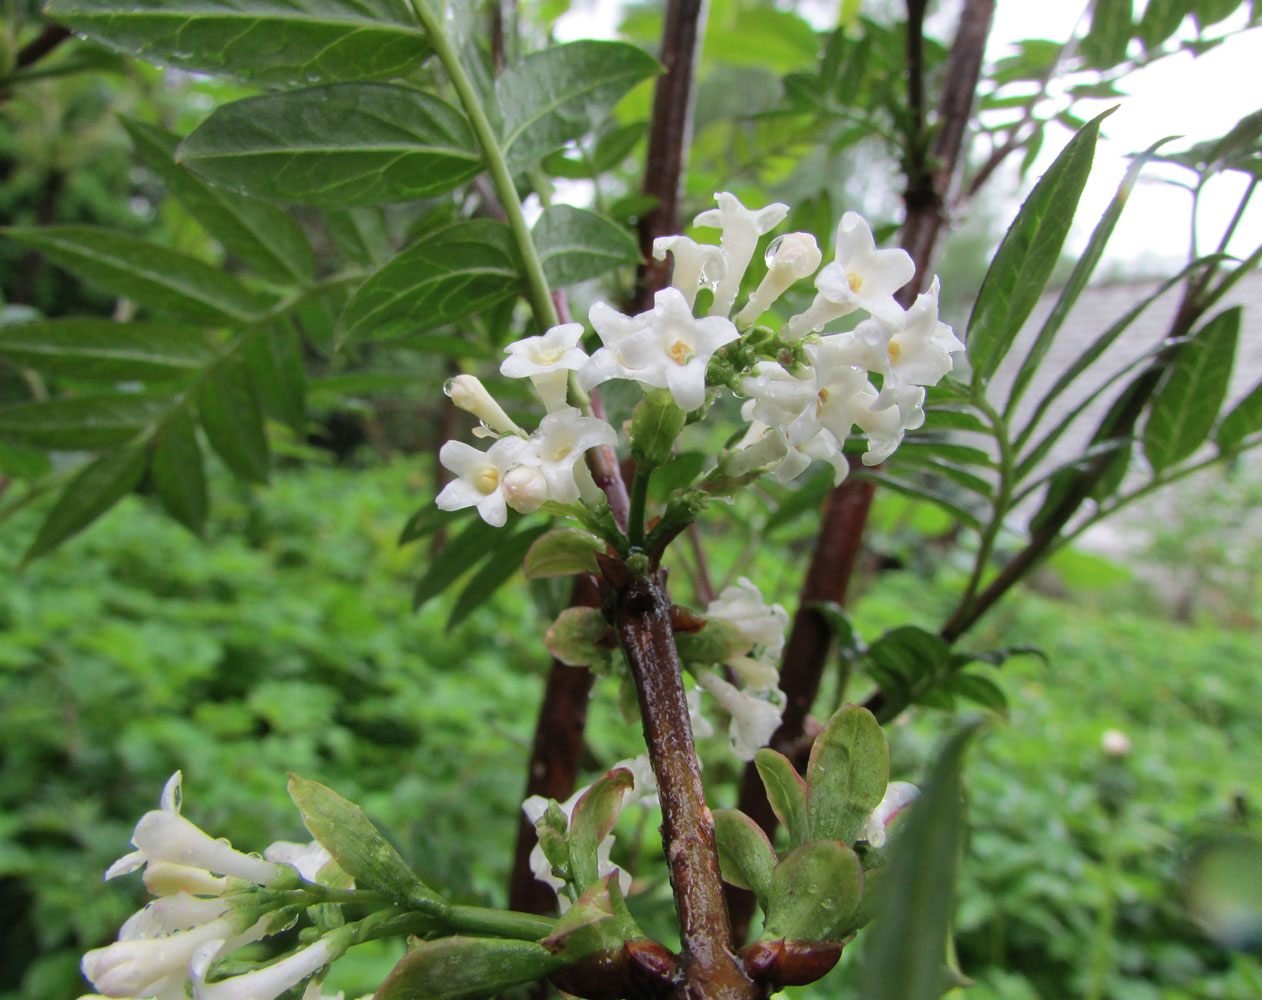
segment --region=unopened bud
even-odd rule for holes
[[[636,461],[650,467],[659,466],[670,458],[676,441],[685,424],[687,417],[686,412],[678,406],[669,390],[660,389],[649,392],[633,411],[630,430],[631,452]]]
[[[547,482],[540,469],[530,466],[519,466],[505,474],[502,486],[506,502],[514,510],[522,514],[528,514],[537,511],[549,498],[549,491]]]
[[[508,416],[477,377],[463,373],[450,379],[444,384],[444,392],[457,407],[472,414],[488,427],[501,433],[522,434],[522,430]]]
[[[736,318],[737,325],[742,327],[752,325],[793,283],[814,273],[823,258],[815,237],[806,233],[792,233],[776,238],[768,248],[766,255],[768,270],[761,283]]]

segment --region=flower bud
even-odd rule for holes
[[[537,511],[549,498],[549,490],[547,480],[539,469],[532,466],[518,466],[504,475],[503,482],[503,492],[508,506],[522,514],[528,514]]]
[[[735,319],[739,327],[752,325],[793,283],[813,273],[820,265],[822,255],[815,237],[806,233],[791,233],[775,239],[767,250],[766,259],[768,270],[762,281]]]
[[[471,413],[492,430],[507,434],[518,434],[523,433],[493,398],[478,378],[467,374],[462,374],[449,379],[444,386],[444,392],[457,407]]]
[[[633,411],[630,431],[631,453],[637,462],[650,467],[659,466],[670,458],[676,441],[685,424],[687,417],[686,412],[676,404],[669,390],[656,390],[648,393]]]

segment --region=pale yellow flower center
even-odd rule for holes
[[[689,345],[681,340],[677,340],[670,347],[667,352],[670,358],[676,363],[680,365],[685,365],[693,359],[694,353]]]
[[[475,486],[483,495],[488,495],[495,491],[499,486],[500,476],[498,469],[489,467],[480,471],[473,480]]]
[[[852,292],[858,293],[864,282],[864,276],[856,272],[851,272],[847,274],[848,284]]]
[[[549,460],[553,462],[558,462],[565,458],[572,450],[570,446],[562,446],[555,449],[551,452]]]
[[[554,364],[560,360],[563,352],[556,348],[542,348],[537,351],[536,362],[541,365],[550,365]]]
[[[891,363],[896,364],[900,359],[903,352],[900,346],[895,341],[891,340],[888,345],[888,355]]]

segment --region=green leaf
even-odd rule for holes
[[[859,706],[846,705],[831,717],[813,743],[807,770],[807,840],[836,840],[851,844],[869,815],[880,802],[888,783],[889,771],[888,747],[882,729],[870,711]]]
[[[441,593],[458,578],[494,550],[495,543],[502,531],[487,524],[480,517],[471,520],[462,531],[444,545],[438,553],[429,563],[429,567],[418,582],[413,593],[413,609],[418,610],[431,599]]]
[[[1179,347],[1173,363],[1153,397],[1143,435],[1144,452],[1154,471],[1158,473],[1192,454],[1206,439],[1217,417],[1228,388],[1240,328],[1242,308],[1238,306],[1220,313],[1208,322],[1189,340]]]
[[[1132,0],[1095,0],[1092,9],[1091,25],[1087,35],[1082,42],[1082,50],[1090,66],[1097,68],[1108,68],[1125,60],[1127,46],[1132,34]]]
[[[774,813],[789,833],[791,845],[796,846],[805,840],[807,831],[806,810],[807,785],[797,773],[791,762],[782,754],[770,748],[761,748],[755,754],[754,763],[765,788],[769,802]]]
[[[941,686],[943,691],[1005,715],[1008,711],[1008,701],[1002,688],[989,678],[978,674],[959,672],[946,679]]]
[[[119,323],[102,319],[74,318],[0,327],[0,357],[43,372],[85,379],[111,381],[155,381],[181,378],[206,366],[216,355],[203,329],[163,322]]]
[[[510,169],[516,172],[532,167],[542,156],[583,135],[607,117],[614,104],[637,83],[661,71],[660,63],[639,47],[622,42],[589,40],[560,45],[530,54],[504,72],[496,81],[495,92],[502,115],[502,142]]]
[[[178,162],[214,183],[273,201],[340,207],[406,201],[448,192],[481,171],[481,157],[469,126],[458,109],[432,94],[403,86],[349,83],[249,98],[220,107],[178,147]]]
[[[386,339],[449,323],[481,311],[517,294],[519,283],[518,257],[508,226],[488,219],[461,223],[431,235],[406,250],[366,280],[349,302],[340,321],[341,336],[346,341]]]
[[[831,941],[834,928],[844,925],[858,906],[863,893],[864,875],[859,857],[847,845],[834,840],[816,840],[797,847],[776,866],[770,883],[766,922],[761,936],[761,940],[812,941]]]
[[[208,509],[207,487],[202,453],[195,434],[193,422],[185,409],[181,407],[176,409],[164,423],[155,437],[150,474],[154,489],[163,507],[170,516],[200,537],[203,532]]]
[[[267,481],[270,468],[270,456],[264,429],[262,408],[250,382],[248,372],[242,359],[234,357],[225,361],[206,379],[199,397],[199,410],[204,430],[212,446],[232,472],[242,479],[262,483]]]
[[[968,324],[967,348],[975,387],[987,381],[999,365],[1042,292],[1057,261],[1091,167],[1095,145],[1105,113],[1084,126],[1066,146],[1029,195],[1004,238],[986,274]]]
[[[526,553],[523,570],[528,580],[597,572],[598,568],[594,557],[596,552],[604,552],[605,544],[597,536],[573,527],[564,527],[548,531],[537,539]]]
[[[598,849],[607,836],[612,832],[621,812],[624,798],[634,785],[634,777],[626,768],[617,768],[602,775],[576,802],[570,821],[568,834],[570,878],[582,894],[598,882]]]
[[[485,603],[495,591],[518,572],[529,548],[549,527],[545,524],[528,529],[517,530],[507,537],[497,540],[485,560],[457,597],[446,623],[447,630],[453,628]]]
[[[47,258],[108,292],[189,322],[230,326],[255,320],[263,308],[258,298],[232,276],[201,261],[132,237],[92,227],[67,225],[28,229],[12,228],[4,230],[4,234],[42,252]]]
[[[549,285],[553,288],[563,288],[601,275],[623,264],[638,264],[641,260],[637,243],[625,229],[595,213],[565,205],[556,205],[546,209],[531,233]]]
[[[245,360],[254,393],[269,416],[288,425],[301,438],[306,430],[305,377],[301,339],[291,326],[279,325],[257,332],[246,341],[244,349]]]
[[[609,629],[608,623],[599,609],[584,607],[572,607],[562,610],[545,634],[544,645],[551,655],[561,662],[571,666],[585,666],[600,670],[607,666],[610,659],[610,650],[598,644]]]
[[[179,136],[159,128],[123,116],[121,120],[146,166],[160,178],[170,195],[180,201],[206,231],[259,276],[272,282],[305,285],[314,277],[314,260],[311,248],[300,227],[288,214],[272,205],[208,184],[174,161]]]
[[[51,0],[45,9],[48,16],[105,45],[149,61],[171,65],[188,71],[227,74],[265,84],[292,87],[320,81],[398,76],[415,67],[431,53],[427,37],[406,0],[304,0],[300,4],[280,0]]]
[[[143,477],[146,465],[146,455],[143,448],[131,447],[107,453],[85,466],[65,487],[40,527],[36,537],[23,558],[24,564],[54,549],[67,539],[82,530],[137,486]]]
[[[564,966],[567,960],[553,955],[536,942],[505,939],[453,936],[415,943],[394,968],[374,995],[374,1000],[471,1000],[494,995],[510,987],[539,980]]]
[[[288,792],[301,814],[304,826],[329,853],[337,864],[361,886],[383,892],[401,904],[436,904],[442,899],[418,877],[398,852],[366,817],[362,809],[324,785],[291,773],[288,782]]]
[[[1220,452],[1231,452],[1248,436],[1262,429],[1262,380],[1221,420],[1215,434],[1215,440]]]
[[[1189,9],[1190,0],[1148,0],[1145,6],[1144,13],[1137,27],[1137,32],[1146,50],[1155,49],[1172,36],[1181,24]]]
[[[922,483],[914,483],[883,473],[866,470],[865,476],[900,494],[917,499],[922,499],[932,503],[940,508],[955,520],[977,531],[981,531],[981,523],[974,514],[958,504],[955,500]]]
[[[936,634],[914,626],[903,626],[888,631],[870,645],[862,661],[865,669],[876,679],[887,699],[881,717],[888,719],[908,704],[924,696],[936,683],[950,672],[950,653],[948,645]]]
[[[91,450],[111,447],[124,443],[144,429],[171,405],[170,399],[140,394],[111,394],[60,398],[21,404],[0,408],[0,438],[20,446],[67,451]]]
[[[753,819],[738,810],[732,809],[714,809],[715,834],[721,873],[724,880],[737,887],[752,890],[763,908],[767,909],[774,868],[777,862],[776,854],[768,837]]]
[[[1066,282],[1015,377],[1004,410],[1006,416],[1013,413],[1019,400],[1037,371],[1072,309],[1085,289],[1100,260],[1106,245],[1114,230],[1142,169],[1162,145],[1171,140],[1167,138],[1154,143],[1144,153],[1134,157],[1110,203],[1093,232],[1086,248],[1078,258]]]
[[[957,867],[964,843],[965,813],[961,777],[964,750],[979,724],[973,722],[950,737],[938,757],[894,851],[875,922],[866,932],[860,995],[861,1000],[937,1000],[941,992],[942,968],[947,952],[948,929],[955,905],[954,897]]]

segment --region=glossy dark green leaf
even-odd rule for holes
[[[469,1000],[492,996],[510,987],[541,979],[565,965],[567,960],[551,954],[537,942],[505,939],[454,936],[416,943],[394,967],[374,996],[374,1000]]]
[[[0,357],[42,372],[79,378],[112,381],[157,381],[184,377],[205,367],[216,355],[203,329],[164,322],[119,323],[103,319],[75,318],[0,327]]]
[[[498,538],[489,556],[474,574],[456,599],[446,624],[449,629],[457,625],[486,602],[496,590],[519,572],[526,554],[532,544],[549,528],[545,524],[531,528],[518,530],[507,536]]]
[[[1188,341],[1179,347],[1177,356],[1153,397],[1143,435],[1144,453],[1157,474],[1192,454],[1207,438],[1217,418],[1228,387],[1241,323],[1242,307],[1234,307],[1220,313],[1208,322]]]
[[[469,126],[459,110],[431,93],[394,85],[346,83],[249,98],[220,107],[178,147],[178,162],[215,183],[272,201],[330,206],[370,205],[411,200],[448,192],[481,171],[481,158]]]
[[[245,343],[244,356],[252,386],[267,415],[286,424],[299,436],[304,434],[306,423],[305,391],[306,387],[301,338],[291,326],[277,325],[253,334]]]
[[[205,381],[199,399],[199,409],[203,428],[210,443],[231,471],[242,479],[261,483],[267,481],[270,468],[270,456],[264,427],[262,407],[250,381],[248,370],[241,358],[232,358],[221,364]]]
[[[208,264],[160,246],[117,233],[85,226],[68,225],[26,229],[6,229],[4,234],[38,250],[52,261],[112,294],[132,299],[139,304],[189,322],[219,325],[230,325],[253,321],[264,308],[258,298],[232,276]]]
[[[1223,419],[1215,432],[1215,441],[1221,453],[1234,450],[1246,437],[1262,429],[1262,382],[1259,382]]]
[[[155,436],[150,475],[154,491],[168,514],[198,536],[202,535],[209,505],[203,456],[195,434],[193,422],[185,409],[181,407],[174,411],[165,421]]]
[[[399,76],[423,61],[431,52],[427,37],[406,0],[303,0],[302,4],[275,0],[52,0],[45,9],[49,16],[101,43],[143,59],[192,71],[226,74],[266,84],[291,87],[322,81]]]
[[[205,230],[260,277],[273,282],[285,284],[306,284],[314,277],[314,260],[311,248],[301,229],[289,215],[273,205],[208,184],[174,161],[179,136],[133,119],[121,119],[145,165],[162,181],[169,194],[183,204]]]
[[[127,447],[104,454],[87,465],[66,485],[40,527],[36,537],[25,554],[23,562],[28,562],[54,549],[67,539],[85,528],[136,487],[142,479],[146,465],[146,454],[142,447]]]
[[[860,706],[846,705],[832,716],[813,742],[807,770],[807,840],[831,840],[852,843],[867,818],[880,802],[888,783],[889,771],[888,747],[884,733],[871,712]]]
[[[886,697],[886,703],[881,713],[881,718],[888,719],[907,704],[920,698],[950,672],[950,651],[946,642],[937,634],[915,626],[903,626],[889,630],[870,645],[862,662],[864,667],[877,681]]]
[[[418,610],[431,599],[440,594],[458,578],[476,565],[493,550],[504,529],[491,526],[476,516],[458,534],[447,542],[433,559],[428,562],[428,568],[416,585],[413,595],[413,609]]]
[[[531,233],[547,279],[552,288],[562,288],[600,275],[621,265],[640,263],[640,255],[637,243],[625,229],[592,212],[563,205],[555,205],[545,210]]]
[[[817,840],[801,845],[785,857],[774,869],[769,890],[766,922],[762,934],[762,940],[824,941],[833,939],[833,928],[846,924],[858,905],[863,893],[864,875],[859,857],[845,844],[832,840]]]
[[[340,322],[341,337],[347,341],[386,339],[449,323],[485,309],[517,294],[519,283],[518,257],[507,225],[491,220],[477,220],[452,226],[405,250],[364,282],[349,302]]]
[[[938,1000],[942,987],[942,968],[946,955],[950,920],[954,911],[956,874],[964,844],[965,814],[961,776],[964,750],[978,726],[974,722],[952,735],[935,762],[917,803],[910,811],[906,827],[894,849],[889,874],[882,888],[882,899],[873,925],[865,932],[864,957],[859,993],[860,1000]]]
[[[1107,112],[1080,129],[1032,190],[1005,236],[985,276],[968,324],[967,348],[975,385],[985,383],[998,367],[1043,290],[1058,259],[1091,166],[1100,125]]]
[[[962,672],[951,675],[941,686],[946,692],[1005,715],[1008,709],[1008,702],[1005,694],[1001,687],[989,678],[978,674]]]
[[[514,172],[531,167],[544,155],[581,136],[605,119],[616,102],[636,84],[660,71],[660,64],[642,48],[622,42],[589,40],[569,43],[532,53],[505,71],[496,82],[495,91],[502,114],[502,144],[510,167]]]
[[[288,782],[288,793],[301,814],[304,826],[345,872],[354,878],[358,885],[382,892],[401,903],[434,902],[441,898],[419,878],[398,852],[381,834],[358,805],[349,801],[327,786],[291,773]]]
[[[766,909],[772,881],[772,874],[777,862],[775,851],[765,832],[748,816],[736,809],[718,809],[714,811],[715,835],[721,873],[724,880],[735,886],[753,891],[761,906]]]
[[[1098,68],[1112,67],[1125,59],[1127,46],[1132,34],[1132,0],[1094,0],[1089,33],[1080,44],[1090,66]]]
[[[137,434],[171,406],[170,399],[140,394],[110,394],[91,396],[63,397],[0,408],[0,438],[20,446],[67,451],[90,450],[110,447],[124,443]]]

